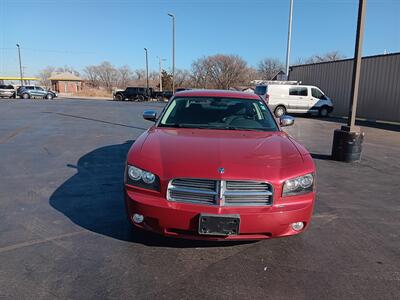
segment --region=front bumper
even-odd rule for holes
[[[212,240],[255,240],[287,236],[297,234],[303,231],[309,226],[313,209],[315,194],[314,192],[305,195],[286,197],[284,201],[269,207],[225,207],[174,202],[168,201],[157,193],[145,192],[130,188],[126,188],[125,193],[125,200],[128,217],[133,225],[140,228],[167,236],[191,239]],[[198,235],[198,221],[200,213],[217,215],[230,214],[236,214],[240,215],[240,231],[239,235],[222,236]],[[296,231],[291,228],[290,224],[297,222],[305,222],[305,227],[300,231]],[[135,212],[144,216],[144,221],[139,224],[133,222],[132,217]]]

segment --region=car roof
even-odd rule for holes
[[[174,93],[174,97],[223,97],[230,98],[251,99],[260,100],[259,96],[255,94],[245,92],[226,90],[222,90],[202,89],[195,89],[191,90],[187,90]]]

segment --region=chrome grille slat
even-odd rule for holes
[[[229,206],[268,206],[272,205],[273,195],[272,185],[266,182],[251,181],[241,180],[237,181],[233,180],[218,180],[182,178],[178,179],[174,179],[170,181],[167,192],[167,199],[171,201],[182,202],[188,202],[202,204]]]
[[[217,195],[217,191],[198,189],[192,188],[188,188],[178,187],[174,185],[173,187],[170,187],[170,190],[173,191],[190,193],[195,194],[213,195],[215,196]]]

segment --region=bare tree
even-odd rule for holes
[[[56,68],[51,66],[48,66],[40,72],[38,76],[40,79],[39,78],[39,83],[43,86],[47,88],[51,88],[51,82],[49,79]]]
[[[318,55],[320,54],[313,55],[310,57],[304,60],[302,61],[307,64],[312,63],[326,62],[330,61],[334,61],[339,60],[344,58],[344,56],[338,51],[331,51],[333,52],[328,52],[324,54]],[[300,59],[299,59],[300,61],[302,60]]]
[[[249,68],[248,69],[248,80],[246,81],[250,82],[254,80],[260,79],[260,75],[257,69],[251,67]]]
[[[176,70],[175,71],[175,86],[179,88],[179,87],[183,88],[188,87],[190,87],[191,83],[191,74],[188,70],[178,69]]]
[[[207,81],[208,77],[207,72],[207,67],[204,63],[204,58],[200,59],[199,59],[192,63],[192,67],[191,74],[192,79],[193,87],[199,88],[203,88],[207,87]]]
[[[280,71],[284,69],[283,63],[278,59],[276,58],[266,58],[259,62],[257,70],[259,74],[263,80],[272,80],[275,75]]]
[[[98,73],[97,66],[88,66],[83,69],[83,70],[86,79],[89,85],[93,87],[99,87],[99,78]]]
[[[141,80],[145,79],[146,73],[146,71],[142,69],[137,69],[134,71],[135,75],[135,79],[137,80]]]
[[[104,62],[97,66],[96,69],[97,73],[101,86],[102,86],[108,90],[111,91],[114,85],[115,86],[116,85],[118,76],[118,73],[114,66],[109,62]]]
[[[196,60],[192,65],[192,74],[194,81],[199,87],[223,89],[227,89],[239,85],[248,84],[248,70],[247,64],[243,59],[236,55],[222,55],[217,55],[205,57]]]
[[[133,73],[129,66],[126,65],[119,68],[118,67],[117,73],[118,81],[117,83],[118,87],[125,88],[129,85],[129,83],[133,78]]]
[[[75,70],[72,66],[65,65],[64,67],[57,67],[55,70],[55,72],[60,72],[58,73],[64,72],[71,73],[77,76],[80,76],[79,72]]]

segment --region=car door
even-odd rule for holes
[[[46,93],[46,92],[43,88],[39,87],[35,87],[35,96],[38,97],[44,97]]]
[[[308,111],[309,108],[308,87],[300,86],[292,86],[294,87],[289,87],[288,108],[290,111],[297,112],[304,112]]]

